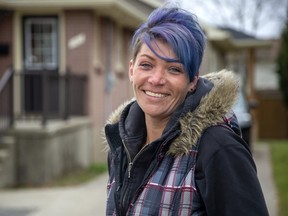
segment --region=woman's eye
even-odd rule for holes
[[[152,65],[148,63],[140,63],[139,65],[142,69],[146,69],[147,70],[152,68]]]
[[[182,73],[182,69],[178,67],[170,67],[169,70],[170,72],[175,73]]]

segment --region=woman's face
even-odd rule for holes
[[[190,82],[188,76],[185,72],[182,64],[177,62],[167,62],[157,57],[144,42],[135,59],[130,62],[129,74],[133,87],[135,96],[138,103],[146,115],[154,118],[163,119],[169,118],[170,116],[184,100],[188,91],[195,88],[198,79],[194,79],[194,81]],[[174,59],[178,59],[177,58],[170,46],[165,43],[156,40],[157,46],[154,42],[153,48],[159,55]]]

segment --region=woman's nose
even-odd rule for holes
[[[162,69],[156,69],[151,75],[148,80],[148,82],[149,82],[154,85],[161,85],[165,84],[166,80],[165,75],[165,71]]]

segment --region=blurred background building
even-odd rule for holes
[[[129,43],[134,29],[145,20],[152,10],[160,5],[162,1],[138,0],[83,0],[60,0],[56,1],[14,0],[10,1],[0,0],[0,75],[1,79],[0,116],[1,143],[0,148],[0,185],[41,184],[65,173],[88,166],[93,161],[106,161],[106,156],[101,136],[101,132],[108,115],[120,104],[132,96],[127,71],[130,58],[129,49]]]

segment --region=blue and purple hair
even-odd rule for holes
[[[194,14],[193,14],[186,10],[176,7],[161,7],[154,10],[149,16],[146,22],[139,27],[134,34],[131,44],[133,59],[135,59],[143,43],[147,44],[147,45],[155,55],[164,60],[170,62],[179,62],[183,64],[185,70],[191,82],[197,74],[198,75],[203,56],[205,46],[206,38]],[[156,43],[154,41],[159,40],[163,42],[168,43],[174,52],[178,59],[172,59],[160,55],[153,49],[152,42]]]

